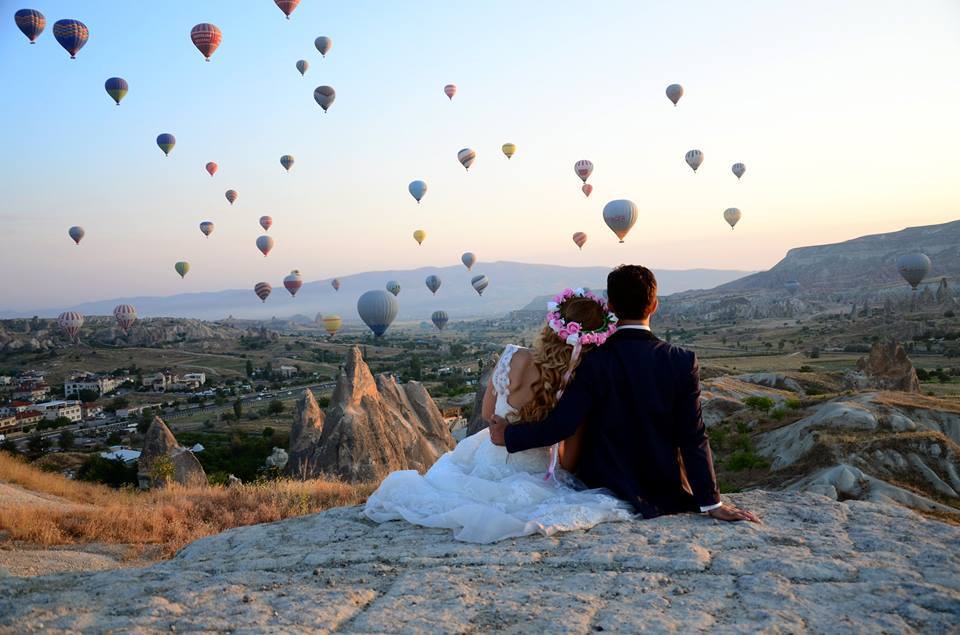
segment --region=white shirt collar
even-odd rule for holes
[[[648,325],[642,325],[638,324],[636,325],[624,325],[618,326],[617,330],[626,330],[630,329],[635,330],[652,331]]]

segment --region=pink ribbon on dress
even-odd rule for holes
[[[573,346],[573,350],[568,367],[562,378],[562,386],[557,392],[556,396],[558,403],[562,396],[563,390],[569,382],[572,376],[573,371],[582,351],[582,346],[579,340]],[[544,481],[552,479],[556,481],[555,473],[559,457],[559,442],[550,447],[550,462]]]

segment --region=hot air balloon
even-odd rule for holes
[[[305,74],[309,67],[309,63],[305,60],[301,59],[296,62],[296,69],[300,72],[301,76],[305,75]]]
[[[638,214],[638,210],[635,204],[631,201],[624,199],[607,202],[603,210],[603,219],[610,229],[617,235],[620,243],[623,243],[625,237],[637,220]]]
[[[201,232],[208,237],[214,231],[215,227],[213,222],[209,221],[205,221],[200,223],[199,227]]]
[[[285,15],[288,20],[290,19],[290,15],[296,8],[301,0],[275,0],[275,3],[278,7]]]
[[[266,257],[273,248],[274,246],[274,240],[272,237],[265,235],[260,235],[256,240],[256,246],[263,254]]]
[[[437,329],[442,331],[446,325],[449,319],[448,315],[445,311],[439,310],[432,313],[431,319],[433,323]]]
[[[257,297],[263,302],[268,298],[272,291],[272,285],[267,282],[257,282],[254,287],[254,291]]]
[[[324,328],[331,337],[335,335],[342,325],[342,319],[336,315],[328,315],[323,317],[323,324]]]
[[[901,255],[897,261],[897,269],[899,273],[910,285],[915,292],[917,287],[929,273],[931,266],[931,262],[928,256],[919,252]]]
[[[731,226],[732,230],[741,218],[742,214],[738,208],[727,208],[723,213],[724,220]]]
[[[31,44],[34,44],[36,40],[45,28],[46,22],[44,15],[38,11],[31,9],[22,9],[15,12],[15,23],[22,33],[27,37]]]
[[[205,166],[206,171],[210,174],[212,178],[218,169],[218,164],[214,162],[208,162]]]
[[[413,196],[418,203],[419,203],[427,191],[427,184],[421,180],[416,180],[409,183],[408,188],[409,193]]]
[[[472,287],[476,290],[478,294],[482,296],[483,292],[487,287],[489,283],[488,278],[484,275],[479,275],[471,278],[471,283]]]
[[[335,291],[339,291],[341,284],[340,280],[337,278],[335,278],[331,280],[331,285],[334,289]]]
[[[293,165],[295,161],[294,157],[291,155],[283,155],[280,159],[280,163],[284,169],[288,172]]]
[[[212,24],[206,23],[202,23],[194,26],[191,30],[190,36],[193,43],[205,58],[208,63],[211,57],[222,41],[222,34],[219,28]]]
[[[476,152],[469,148],[464,148],[458,152],[457,157],[459,161],[464,167],[468,171],[471,166],[474,162],[476,158]]]
[[[401,286],[396,280],[390,280],[386,285],[386,289],[395,296],[399,296],[398,295],[401,290]]]
[[[159,148],[164,152],[165,156],[169,156],[169,154],[173,149],[176,143],[176,140],[174,135],[170,133],[163,133],[157,136],[156,142]]]
[[[301,287],[303,283],[301,274],[299,270],[293,270],[284,278],[283,282],[284,286],[292,296],[295,296],[298,291]]]
[[[271,216],[265,215],[260,217],[259,222],[260,226],[267,232],[273,224],[273,220]]]
[[[130,328],[137,318],[137,314],[136,310],[132,305],[126,304],[120,304],[113,309],[113,314],[118,325],[124,333],[128,333]]]
[[[676,106],[679,100],[684,94],[684,90],[682,86],[678,84],[670,84],[666,89],[666,94],[669,100]]]
[[[314,92],[314,97],[316,101],[321,107],[325,113],[333,103],[336,96],[336,92],[332,87],[323,85],[316,88]]]
[[[746,169],[744,164],[739,162],[734,164],[731,168],[732,171],[739,181],[744,174]]]
[[[225,197],[231,205],[238,199],[238,193],[234,190],[230,189],[225,192]]]
[[[784,287],[791,296],[796,296],[799,291],[801,287],[799,282],[795,280],[790,280],[784,283]]]
[[[324,58],[327,53],[331,50],[332,46],[332,39],[326,36],[320,36],[315,39],[315,46]]]
[[[72,19],[65,19],[54,22],[53,33],[56,40],[70,55],[70,59],[75,59],[76,53],[87,43],[89,36],[88,28],[80,21]]]
[[[73,226],[69,228],[68,233],[71,239],[78,245],[84,236],[85,232],[83,228],[79,226]]]
[[[593,190],[593,186],[592,185],[588,183],[584,183],[581,189],[585,196],[589,197]]]
[[[420,245],[425,240],[426,236],[426,232],[423,230],[415,230],[413,233],[413,237]]]
[[[440,287],[442,283],[441,279],[435,275],[430,275],[425,278],[425,283],[428,289],[435,295],[437,291]]]
[[[175,269],[178,274],[183,278],[186,276],[190,269],[190,264],[185,261],[180,261],[175,264]]]
[[[71,339],[75,339],[79,332],[84,322],[84,316],[80,313],[72,311],[62,312],[58,317],[57,323],[67,334]]]
[[[585,184],[592,173],[594,166],[592,162],[588,160],[580,160],[575,163],[575,173]]]
[[[123,78],[115,77],[111,77],[105,81],[105,89],[108,94],[115,102],[118,107],[120,102],[128,92],[128,83]]]
[[[464,252],[461,257],[461,262],[467,267],[468,271],[472,269],[472,267],[476,262],[476,256],[471,252]]]
[[[457,86],[454,84],[447,84],[444,88],[444,92],[449,99],[452,100],[457,91]]]
[[[577,232],[573,234],[572,238],[574,242],[578,247],[578,248],[582,250],[583,245],[587,242],[587,234],[583,232]]]
[[[382,336],[396,317],[399,308],[399,304],[395,296],[383,290],[371,290],[362,294],[358,300],[357,309],[361,318],[377,337]]]
[[[502,151],[504,155],[508,158],[508,160],[512,158],[516,151],[516,145],[512,143],[506,143],[502,145]]]
[[[685,160],[687,163],[693,170],[695,172],[702,163],[704,157],[703,153],[699,150],[694,149],[689,151],[685,154]]]

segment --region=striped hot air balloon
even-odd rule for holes
[[[470,252],[464,252],[461,257],[461,261],[468,270],[469,271],[471,270],[477,259],[474,253]]]
[[[84,322],[84,317],[81,313],[73,311],[62,312],[58,317],[57,323],[67,334],[71,339],[75,339],[79,332]]]
[[[115,102],[118,107],[121,101],[127,93],[129,88],[127,81],[119,77],[111,77],[105,81],[105,89],[108,94]]]
[[[440,287],[442,283],[441,279],[435,275],[430,275],[425,278],[425,283],[428,289],[435,295],[437,291]]]
[[[225,192],[225,197],[231,205],[238,199],[238,192],[232,189],[230,189]]]
[[[167,157],[173,149],[176,143],[176,140],[174,135],[170,133],[162,133],[155,139],[158,146],[164,153]]]
[[[696,149],[688,151],[685,155],[685,160],[687,163],[695,173],[704,160],[704,156],[702,151]]]
[[[199,227],[201,232],[208,237],[214,231],[215,227],[213,222],[209,221],[205,221],[200,223]]]
[[[264,235],[260,235],[256,240],[256,245],[259,250],[263,253],[264,257],[268,256],[268,255],[273,248],[275,243],[274,239],[270,236]]]
[[[417,244],[421,246],[426,237],[426,232],[423,230],[415,230],[413,233],[413,238],[419,243]]]
[[[291,13],[297,8],[300,0],[275,0],[275,3],[278,7],[285,15],[289,21]]]
[[[342,326],[342,319],[337,315],[327,315],[323,317],[323,325],[325,330],[332,338]]]
[[[321,54],[325,59],[325,55],[332,49],[332,38],[325,36],[320,36],[315,39],[315,47]]]
[[[53,31],[54,36],[57,41],[70,55],[70,59],[75,59],[76,54],[87,42],[89,38],[89,30],[82,22],[72,19],[65,19],[54,22]]]
[[[130,328],[137,318],[137,314],[136,310],[132,305],[126,304],[120,304],[113,309],[113,314],[118,325],[124,333],[128,333]]]
[[[283,155],[280,159],[280,163],[284,169],[288,172],[295,163],[295,158],[291,155]]]
[[[194,26],[191,30],[190,36],[193,43],[205,58],[207,62],[219,46],[222,40],[222,34],[219,28],[212,24],[208,23],[202,23]]]
[[[578,160],[575,164],[575,174],[585,183],[591,175],[595,165],[589,160]]]
[[[443,330],[447,323],[449,319],[448,315],[445,311],[439,310],[432,313],[431,320],[438,330]]]
[[[284,278],[283,282],[284,286],[292,296],[295,296],[303,284],[301,274],[299,270],[293,270]]]
[[[738,223],[742,216],[741,211],[737,208],[727,208],[723,214],[724,219],[730,226],[733,230],[735,226]]]
[[[325,86],[320,86],[315,89],[314,94],[315,101],[319,104],[325,113],[326,113],[336,98],[336,92],[332,87],[324,85]]]
[[[448,99],[452,100],[455,95],[457,91],[457,86],[454,84],[447,84],[444,88],[444,92]]]
[[[264,303],[272,291],[272,285],[267,282],[257,282],[254,287],[254,291],[257,297]]]
[[[581,251],[583,246],[586,242],[588,237],[586,233],[582,232],[575,232],[572,237],[573,241],[578,247]]]
[[[739,162],[732,165],[731,169],[732,171],[739,181],[745,172],[746,168],[744,163]]]
[[[212,178],[218,170],[218,164],[214,162],[208,162],[205,166],[205,170],[209,173]]]
[[[586,197],[589,197],[593,190],[593,186],[592,185],[588,183],[584,183],[581,188],[581,189],[583,193]]]
[[[273,224],[273,220],[271,216],[265,215],[260,217],[259,222],[260,226],[267,232]]]
[[[469,148],[464,148],[458,152],[457,156],[458,160],[468,172],[476,158],[476,152]]]
[[[488,278],[484,275],[479,275],[471,278],[471,283],[472,287],[476,290],[478,294],[482,296],[483,292],[489,284]]]
[[[358,313],[365,324],[369,327],[376,337],[382,336],[387,330],[397,315],[399,308],[399,303],[395,296],[383,290],[371,290],[362,294],[358,300],[357,307]]]
[[[180,261],[175,264],[175,271],[183,278],[186,276],[190,269],[190,264],[185,261]]]
[[[299,72],[303,77],[307,71],[309,67],[309,63],[305,60],[301,59],[296,62],[296,67]]]
[[[335,278],[331,280],[331,285],[334,289],[335,291],[339,291],[341,284],[340,280],[337,278]]]
[[[401,287],[398,281],[392,280],[387,282],[386,289],[395,296],[399,296],[398,295],[401,290]]]
[[[73,226],[68,229],[68,235],[78,246],[85,234],[85,230],[79,226]]]
[[[37,10],[29,9],[22,9],[15,12],[15,22],[17,26],[28,39],[31,44],[34,44],[36,40],[44,30],[46,24],[46,20],[43,14]]]

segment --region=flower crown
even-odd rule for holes
[[[568,344],[573,346],[594,344],[599,345],[603,344],[609,336],[616,332],[618,318],[610,311],[606,302],[598,296],[581,288],[573,289],[567,288],[547,304],[547,322],[549,327],[563,340]],[[596,329],[587,330],[578,322],[564,320],[560,311],[561,305],[574,297],[587,298],[599,304],[606,314],[602,326]]]

